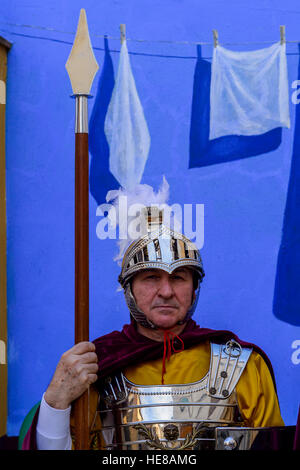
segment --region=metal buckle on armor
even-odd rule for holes
[[[231,357],[238,357],[241,355],[242,351],[242,349],[239,343],[232,339],[225,344],[225,348],[223,350],[225,353],[226,354]]]

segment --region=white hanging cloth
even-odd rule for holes
[[[118,70],[112,95],[105,120],[105,132],[110,150],[109,164],[111,172],[123,188],[128,190],[132,189],[141,181],[150,146],[150,137],[142,106],[138,96],[134,79],[131,69],[126,42],[125,39],[121,47]]]
[[[209,138],[213,139],[227,135],[259,135],[277,127],[290,127],[289,106],[288,83],[286,52],[286,45],[279,42],[267,48],[246,52],[237,52],[229,50],[218,45],[214,48],[212,64],[212,70],[210,94],[210,131]]]

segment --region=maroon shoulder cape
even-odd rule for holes
[[[115,331],[94,340],[99,361],[99,379],[103,378],[127,366],[150,360],[154,360],[163,357],[163,342],[158,342],[150,339],[139,333],[135,327],[134,323],[124,325],[122,331]],[[273,369],[270,361],[264,351],[254,344],[243,341],[230,331],[226,330],[215,330],[199,327],[195,321],[190,319],[187,323],[185,328],[179,336],[184,343],[184,349],[187,349],[195,345],[208,340],[217,343],[224,343],[232,339],[236,341],[243,347],[252,348],[262,356],[269,368],[276,388]]]
[[[163,342],[158,342],[150,339],[140,334],[133,323],[124,325],[122,331],[114,331],[94,340],[99,361],[99,378],[100,380],[109,375],[113,374],[127,366],[150,360],[154,360],[163,357]],[[184,349],[187,349],[195,345],[208,340],[217,343],[223,343],[232,339],[236,341],[243,347],[247,347],[252,348],[262,356],[268,366],[276,388],[273,369],[270,361],[264,351],[254,344],[243,341],[230,331],[226,330],[214,330],[200,327],[193,320],[189,320],[180,336],[181,339],[184,343]],[[39,408],[34,417],[31,425],[23,441],[22,450],[37,450],[36,439],[36,432],[37,420]]]

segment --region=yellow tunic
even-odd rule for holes
[[[252,352],[245,369],[236,387],[237,397],[239,408],[244,421],[244,426],[251,427],[284,426],[279,407],[277,396],[274,387],[272,377],[266,364],[260,355],[256,352]],[[164,376],[164,382],[166,385],[173,384],[184,384],[198,381],[206,375],[209,369],[210,359],[210,344],[208,341],[177,353],[173,353],[169,361],[166,361],[166,372]],[[162,358],[149,361],[140,364],[127,367],[123,372],[126,377],[132,382],[141,385],[157,385],[161,384],[162,365]],[[93,424],[97,406],[98,394],[95,388],[91,386],[90,391],[90,424]]]

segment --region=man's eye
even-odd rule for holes
[[[172,279],[177,280],[184,280],[183,276],[178,275],[174,275],[173,277],[172,275]]]

